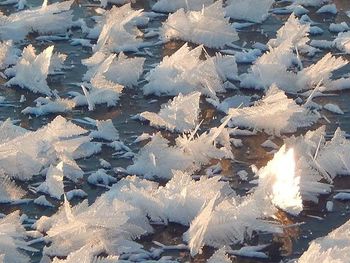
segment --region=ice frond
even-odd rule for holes
[[[51,263],[71,263],[78,262],[87,263],[91,263],[93,262],[94,254],[94,249],[96,254],[96,250],[99,251],[96,248],[97,244],[87,244],[78,250],[70,253],[67,257],[66,259],[60,259],[56,257],[55,257]]]
[[[88,67],[88,70],[85,74],[83,78],[84,81],[89,81],[97,74],[104,74],[108,80],[118,83],[125,86],[129,86],[136,85],[138,80],[141,75],[143,71],[143,65],[146,58],[138,57],[128,58],[122,51],[118,56],[112,55],[109,56],[101,52],[96,52],[90,58],[82,60],[82,64]],[[109,64],[103,64],[106,65],[102,67],[103,63],[107,59],[109,62]]]
[[[130,4],[127,4],[119,8],[114,5],[111,10],[107,11],[104,17],[102,29],[97,41],[97,44],[93,47],[93,51],[96,52],[100,51],[108,53],[113,52],[117,53],[123,51],[137,51],[142,45],[142,39],[138,37],[142,34],[140,30],[138,30],[134,22],[136,18],[142,16],[142,10],[138,10],[136,11],[132,9]]]
[[[320,6],[324,4],[329,3],[332,1],[330,0],[293,0],[294,5],[295,4],[299,4],[304,6],[308,6],[315,7]]]
[[[310,25],[308,24],[304,24],[300,23],[300,20],[292,13],[291,15],[285,23],[277,32],[277,38],[275,39],[271,39],[267,44],[276,47],[280,45],[285,41],[289,43],[295,47],[303,47],[310,40],[308,36],[310,29]]]
[[[195,169],[193,166],[192,160],[187,156],[183,154],[183,151],[179,148],[175,146],[169,146],[169,142],[167,139],[163,138],[161,134],[159,132],[153,136],[151,141],[144,146],[135,157],[133,160],[133,164],[127,167],[128,173],[142,175],[146,178],[152,179],[156,177],[167,179],[170,179],[172,176],[172,170],[181,170],[191,172]]]
[[[75,0],[67,1],[55,3],[41,7],[25,10],[6,16],[2,15],[2,19],[3,23],[0,32],[0,39],[11,39],[15,41],[22,41],[29,33],[36,32],[40,34],[49,34],[53,33],[55,34],[66,33],[67,29],[71,28],[73,24],[72,18],[73,18],[72,11],[69,9]]]
[[[161,63],[146,76],[148,83],[143,87],[144,95],[153,94],[160,96],[163,95],[178,95],[179,93],[188,94],[194,91],[197,91],[204,95],[216,98],[216,93],[225,91],[224,82],[228,79],[232,79],[237,78],[238,72],[235,58],[231,56],[222,56],[218,54],[214,57],[206,57],[206,60],[201,60],[200,57],[203,51],[203,47],[200,46],[191,50],[186,43],[170,57],[166,56]]]
[[[219,248],[225,245],[229,245],[244,242],[245,239],[250,237],[254,231],[276,233],[282,233],[281,227],[277,224],[263,220],[266,218],[272,217],[277,210],[271,202],[270,198],[265,195],[264,191],[257,190],[252,194],[240,199],[236,197],[220,201],[218,196],[214,197],[203,209],[191,223],[189,230],[184,235],[184,239],[188,241],[192,256],[201,253],[202,246],[207,245]]]
[[[130,58],[126,56],[121,52],[118,56],[113,62],[108,69],[105,74],[106,78],[116,83],[118,83],[124,86],[136,86],[140,77],[143,72],[143,66],[146,58],[140,57],[136,57]]]
[[[103,8],[107,7],[108,3],[118,5],[122,5],[132,2],[136,1],[134,0],[100,0],[101,4],[101,5]]]
[[[19,56],[21,52],[18,48],[16,48],[11,40],[8,41],[0,42],[0,69],[2,70],[7,68],[11,65],[12,65],[16,64],[19,59]]]
[[[52,242],[50,246],[44,248],[44,254],[51,256],[66,256],[73,252],[89,247],[91,255],[96,256],[103,252],[109,254],[119,255],[128,249],[126,242],[132,243],[132,239],[136,238],[145,233],[148,229],[144,229],[140,226],[135,224],[137,217],[143,217],[137,209],[126,203],[115,200],[108,201],[103,195],[88,207],[87,200],[72,208],[71,208],[67,200],[56,214],[49,218],[43,217],[37,221],[36,226],[39,231],[45,231],[50,241]],[[139,245],[134,245],[135,249],[139,249]]]
[[[212,198],[195,219],[191,222],[191,226],[189,234],[190,235],[189,246],[191,249],[191,255],[195,255],[200,252],[203,245],[204,236],[207,232],[208,225],[210,224],[211,219],[211,215],[213,212],[214,208],[216,205],[218,197],[218,193],[214,198]]]
[[[57,98],[53,100],[48,97],[40,97],[35,100],[37,106],[33,107],[27,107],[21,111],[24,114],[30,114],[34,115],[39,116],[45,115],[53,113],[64,113],[70,111],[75,107],[75,103],[73,100],[69,99]]]
[[[329,174],[332,179],[339,175],[350,175],[350,168],[349,164],[350,160],[350,156],[346,153],[350,150],[350,141],[345,137],[345,133],[338,128],[335,133],[332,139],[324,144],[324,146],[320,148],[318,153],[315,159],[318,164]]]
[[[117,181],[117,179],[107,174],[105,170],[103,169],[99,169],[99,170],[93,173],[88,177],[87,181],[91,184],[99,185],[100,184],[107,186],[111,183],[116,183]]]
[[[5,175],[0,171],[0,203],[6,203],[18,200],[22,198],[26,193],[23,189],[17,186],[14,181],[12,181],[9,177]]]
[[[274,83],[285,91],[294,93],[314,88],[317,85],[322,84],[329,87],[331,83],[332,72],[345,66],[348,62],[341,57],[336,58],[330,54],[326,54],[323,58],[314,64],[295,73],[289,69],[297,58],[294,54],[292,45],[288,41],[284,41],[278,47],[270,49],[270,52],[266,53],[256,61],[256,62],[251,68],[249,72],[241,76],[241,85],[245,87],[252,88],[265,89]]]
[[[317,122],[320,117],[302,106],[296,104],[293,99],[289,99],[282,90],[273,84],[262,99],[256,102],[254,106],[242,108],[231,108],[228,113],[232,114],[232,118],[229,123],[231,127],[235,126],[251,128],[263,131],[269,134],[273,134],[279,136],[283,133],[292,133],[301,127],[307,127]],[[275,119],[273,123],[265,121],[271,118]]]
[[[350,221],[347,221],[346,223],[332,231],[326,236],[312,241],[308,249],[300,257],[297,262],[300,263],[316,263],[336,262],[343,263],[347,262],[350,255],[350,242],[348,237],[350,233]]]
[[[8,176],[24,180],[30,179],[33,175],[37,175],[42,169],[50,166],[50,164],[55,164],[62,155],[74,156],[79,146],[87,143],[91,144],[88,137],[83,136],[78,138],[70,139],[70,137],[82,135],[87,131],[78,126],[73,124],[62,117],[58,115],[51,123],[36,131],[19,132],[17,136],[13,136],[8,139],[4,139],[0,144],[0,168]],[[75,139],[78,143],[71,144]],[[83,154],[79,157],[87,156]]]
[[[231,259],[227,256],[225,249],[226,248],[219,248],[207,261],[207,263],[232,263]]]
[[[241,84],[243,87],[259,89],[266,89],[274,83],[278,86],[282,88],[283,90],[294,91],[295,89],[296,76],[295,73],[287,71],[290,66],[292,66],[295,56],[293,53],[293,48],[291,44],[287,42],[283,42],[283,43],[275,48],[271,47],[269,51],[256,60],[254,64],[247,73],[241,75]]]
[[[297,80],[297,84],[300,89],[301,90],[305,89],[309,89],[314,86],[321,82],[327,86],[331,81],[332,72],[343,67],[349,63],[341,57],[336,58],[330,53],[328,53],[320,60],[316,63],[304,69],[297,74],[298,78]]]
[[[301,154],[307,154],[306,148],[300,150],[300,147],[314,147],[313,143],[315,139],[316,134],[307,134],[307,143],[296,144],[296,152],[290,149],[287,151],[284,145],[269,163],[258,171],[259,179],[258,185],[251,194],[240,198],[236,196],[229,195],[215,196],[208,202],[197,216],[191,223],[189,230],[185,233],[184,237],[189,243],[190,250],[192,255],[199,253],[204,245],[208,245],[219,248],[225,245],[229,245],[243,242],[248,238],[256,231],[260,232],[281,233],[282,227],[276,222],[266,221],[266,219],[273,218],[278,208],[295,215],[299,214],[303,210],[302,201],[306,192],[310,193],[306,197],[312,196],[317,196],[316,189],[326,192],[331,188],[326,184],[322,184],[318,182],[322,177],[314,178],[309,170],[303,170]]]
[[[30,257],[24,254],[23,250],[36,251],[28,246],[25,240],[27,236],[26,237],[26,232],[24,228],[21,223],[19,214],[18,210],[8,215],[0,220],[0,255],[3,255],[2,262],[7,263],[13,263],[11,262],[20,263],[26,263],[30,261]]]
[[[228,183],[219,181],[220,177],[211,177],[213,178],[202,177],[198,182],[191,179],[190,175],[179,171],[173,171],[173,178],[167,183],[165,187],[160,187],[157,193],[158,198],[163,202],[164,206],[165,218],[171,222],[176,222],[185,225],[189,225],[190,223],[202,209],[203,205],[207,203],[219,193],[225,196],[234,195],[236,194],[231,188]]]
[[[142,175],[146,178],[152,179],[156,177],[166,179],[170,179],[172,176],[172,170],[178,170],[191,173],[199,169],[203,165],[208,164],[213,159],[218,159],[220,160],[226,158],[232,159],[233,157],[229,143],[227,145],[228,140],[223,140],[223,134],[228,135],[224,126],[226,122],[216,129],[214,127],[210,132],[206,132],[195,138],[194,137],[195,131],[188,135],[179,136],[176,140],[176,146],[170,146],[168,140],[166,139],[159,133],[153,136],[151,141],[142,148],[133,160],[134,163],[127,168],[128,172],[132,174]],[[218,148],[221,143],[222,147]]]
[[[98,131],[92,131],[90,135],[90,136],[94,138],[98,138],[103,139],[109,141],[115,141],[119,139],[119,133],[113,124],[112,120],[110,119],[106,120],[104,120],[98,121],[96,122],[97,130]]]
[[[210,5],[213,4],[214,0],[159,0],[153,5],[152,10],[153,10],[157,12],[174,12],[180,9],[183,9],[187,11],[191,10],[192,11],[198,11],[202,10],[203,6],[205,7]]]
[[[113,186],[104,196],[110,200],[116,199],[130,204],[138,208],[155,222],[174,222],[187,225],[192,221],[201,210],[203,205],[213,198],[218,193],[227,196],[235,194],[227,182],[221,182],[219,177],[211,177],[213,178],[202,177],[197,181],[193,180],[189,174],[179,171],[173,171],[173,178],[164,186],[159,186],[158,183],[153,182],[133,176],[126,177]]]
[[[214,106],[220,111],[224,112],[224,113],[228,114],[230,108],[237,108],[243,106],[243,107],[248,106],[250,105],[251,97],[249,96],[240,95],[236,95],[234,96],[225,98],[223,101],[216,100],[209,98],[208,98],[205,100]]]
[[[225,9],[226,15],[234,19],[243,20],[259,23],[263,22],[268,16],[269,11],[275,0],[229,0]],[[252,10],[253,5],[254,9]]]
[[[320,182],[323,178],[330,182],[332,179],[326,169],[329,169],[327,164],[328,163],[317,159],[320,158],[320,152],[331,154],[325,148],[325,131],[324,126],[314,131],[309,131],[305,136],[293,137],[285,140],[286,145],[293,148],[295,152],[296,172],[296,176],[300,176],[300,189],[303,200],[318,202],[318,195],[330,193],[331,189],[331,185]],[[337,158],[333,151],[333,158],[337,159]]]
[[[46,174],[46,180],[36,188],[36,191],[39,192],[45,193],[56,199],[60,200],[62,195],[64,194],[63,175],[64,175],[62,170],[58,168],[51,165],[48,169],[48,170]]]
[[[108,107],[111,106],[115,106],[117,102],[124,87],[118,83],[113,81],[118,80],[113,77],[109,79],[108,74],[110,71],[109,76],[112,74],[118,73],[118,71],[114,72],[110,70],[116,55],[114,54],[107,56],[100,52],[97,52],[90,58],[82,62],[89,67],[89,71],[85,74],[84,79],[90,82],[87,86],[89,87],[89,91],[82,85],[84,95],[77,95],[74,99],[75,103],[79,106],[84,105],[88,105],[90,111],[94,109],[95,105],[100,104],[106,103]],[[129,81],[134,82],[137,75],[137,79],[140,73],[136,67],[136,72],[128,76],[124,81],[127,82]],[[128,74],[125,67],[123,74],[122,78]],[[130,65],[127,66],[130,68]]]
[[[61,73],[63,68],[65,68],[64,63],[66,60],[67,56],[68,55],[57,52],[54,52],[56,53],[53,53],[51,59],[49,69],[49,74],[59,74]]]
[[[195,128],[198,123],[198,116],[200,111],[199,106],[200,96],[200,92],[194,92],[187,95],[180,94],[167,104],[162,105],[161,111],[157,114],[152,112],[144,112],[140,114],[141,119],[145,119],[149,121],[152,126],[165,128],[171,131],[186,132],[191,130]]]
[[[14,125],[10,119],[5,120],[7,121],[1,122],[0,123],[0,143],[2,144],[15,138],[23,135],[29,131],[19,126]]]
[[[341,34],[340,32],[336,38],[333,42],[336,48],[345,53],[350,54],[350,32],[342,32]]]
[[[218,0],[209,6],[205,7],[200,11],[186,11],[183,9],[177,10],[174,14],[170,14],[167,20],[163,25],[162,30],[162,36],[165,40],[178,39],[204,45],[211,48],[221,48],[239,39],[238,35],[233,26],[229,23],[229,19],[225,18],[225,12],[222,6],[222,0]]]
[[[47,83],[46,79],[49,72],[49,68],[52,55],[53,51],[53,46],[46,48],[43,52],[38,55],[35,54],[35,50],[33,46],[29,45],[23,51],[21,59],[17,63],[12,69],[14,72],[14,77],[9,80],[6,84],[7,86],[16,85],[20,86],[22,88],[26,88],[30,90],[35,93],[41,93],[46,95],[50,95],[51,91]]]

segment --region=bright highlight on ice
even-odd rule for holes
[[[298,214],[303,208],[302,204],[302,200],[300,194],[300,177],[296,176],[295,169],[295,165],[294,150],[290,148],[287,152],[283,153],[284,146],[275,156],[270,168],[271,173],[275,174],[275,181],[272,187],[272,200],[275,205],[282,209],[290,212],[294,214]]]

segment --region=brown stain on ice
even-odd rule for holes
[[[274,236],[273,240],[278,243],[282,244],[281,250],[281,254],[285,256],[290,256],[293,252],[293,242],[298,238],[300,234],[300,230],[299,226],[292,226],[296,223],[290,219],[286,213],[280,210],[274,215],[276,216],[277,220],[281,225],[286,227],[283,230],[283,234],[278,235],[278,234],[274,235]]]

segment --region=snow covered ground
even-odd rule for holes
[[[323,262],[347,262],[350,249],[348,231],[350,188],[350,112],[349,108],[350,88],[349,44],[350,4],[349,0],[248,0],[215,1],[211,0],[134,0],[74,1],[7,0],[0,2],[0,224],[0,262],[81,262],[85,263],[110,262],[255,262],[317,262],[321,254]]]

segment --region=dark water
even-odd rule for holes
[[[253,238],[248,244],[253,245],[273,242],[267,250],[270,258],[265,261],[241,258],[235,258],[234,262],[246,263],[251,262],[278,262],[282,259],[296,258],[307,248],[310,241],[326,234],[346,221],[350,218],[350,209],[347,203],[334,201],[334,213],[325,213],[325,204],[327,200],[332,200],[332,196],[324,196],[319,204],[305,204],[306,208],[302,215],[296,218],[292,218],[282,213],[279,216],[281,221],[289,224],[306,222],[299,227],[291,228],[282,236],[260,235]],[[104,105],[99,105],[94,112],[90,112],[84,107],[62,115],[69,119],[81,118],[87,116],[97,120],[111,119],[120,133],[121,140],[131,147],[135,153],[143,144],[131,144],[135,137],[145,132],[152,133],[157,131],[156,129],[137,121],[131,120],[130,116],[145,111],[156,111],[160,110],[160,105],[168,101],[170,97],[143,96],[141,86],[137,87],[125,87],[118,106],[108,108]],[[70,91],[80,91],[80,88],[72,83],[79,83],[86,69],[79,61],[92,55],[90,48],[78,46],[71,46],[68,41],[56,41],[55,50],[69,55],[65,63],[72,67],[66,70],[64,75],[49,77],[49,85],[52,89],[56,89],[61,97],[67,97]],[[247,184],[239,183],[234,173],[242,169],[249,170],[250,164],[255,164],[259,167],[265,164],[271,157],[260,145],[269,137],[263,134],[251,137],[242,137],[244,147],[239,149],[232,149],[239,163],[228,163],[225,175],[231,180],[233,188],[243,195],[251,186]],[[20,126],[30,129],[35,130],[52,120],[56,115],[34,118],[21,114],[21,110],[28,106],[34,106],[33,102],[38,96],[27,91],[14,88],[6,88],[0,85],[0,95],[4,96],[16,106],[12,107],[0,107],[0,120],[4,120],[9,117],[19,121]],[[289,16],[272,15],[261,25],[255,25],[240,31],[238,45],[245,43],[248,48],[257,41],[265,43],[271,38],[275,37],[276,31]],[[311,128],[315,128],[322,124],[327,124],[327,132],[331,133],[339,126],[350,134],[350,110],[348,101],[350,97],[350,91],[342,91],[333,96],[318,98],[314,101],[324,104],[328,102],[337,103],[346,114],[340,115],[323,112],[332,123],[322,122]],[[325,34],[311,39],[332,39],[336,36],[328,31],[329,23],[346,21],[350,25],[350,20],[343,11],[350,10],[350,0],[334,0],[339,12],[336,16],[315,14],[316,9],[312,9],[309,15],[314,21],[319,22],[318,26],[325,30]],[[169,245],[182,243],[182,234],[186,231],[185,227],[174,224],[166,226],[155,226],[156,233],[140,240],[147,248],[154,247],[153,240]],[[126,167],[131,161],[112,157],[112,149],[103,146],[103,151],[95,156],[79,161],[79,164],[86,173],[100,168],[99,159],[103,158],[111,163],[113,167]],[[151,52],[156,55],[152,57],[146,56],[145,73],[149,70],[151,65],[160,62],[163,56],[172,54],[184,43],[180,41],[173,41],[164,45],[151,47]],[[52,215],[57,209],[39,207],[33,204],[13,206],[1,206],[0,212],[7,213],[19,209],[31,218],[38,218],[43,215]],[[217,111],[202,98],[201,107],[201,118],[204,119],[202,130],[215,126],[223,115]],[[90,17],[95,15],[94,8],[90,5],[99,3],[79,0],[74,3],[74,13],[76,18],[86,18],[89,25],[93,24]],[[214,251],[210,248],[205,248],[203,254],[191,259],[187,251],[175,251],[166,253],[183,262],[204,262]],[[81,188],[89,194],[89,201],[93,203],[94,199],[106,190],[92,186],[83,181],[77,188]],[[21,48],[31,42],[39,51],[54,43],[43,43],[35,40],[36,35],[31,35],[27,43],[23,43]],[[335,183],[335,189],[350,189],[350,180],[346,178],[340,178]],[[137,0],[133,7],[149,10],[154,1]],[[312,58],[302,58],[305,64],[311,63],[325,54],[321,53]],[[148,27],[159,28],[163,20],[153,20]],[[66,191],[75,188],[74,184],[68,181],[64,183]],[[73,37],[84,38],[83,34],[78,30],[73,30]],[[32,255],[32,262],[38,262],[41,256],[39,252]],[[221,96],[222,98],[246,91],[231,91]],[[39,6],[42,1],[29,0],[29,6]],[[0,10],[5,13],[13,12],[12,7],[1,7]],[[23,93],[26,97],[27,101],[21,105],[18,101]],[[349,72],[350,65],[338,72],[339,75]],[[239,71],[244,72],[250,65],[239,65]],[[28,198],[35,198],[34,194],[28,193]],[[155,99],[159,100],[152,104],[148,102]],[[47,198],[52,202],[59,205],[57,201]],[[311,217],[309,215],[323,218],[322,220]],[[157,38],[145,40],[156,42]],[[169,137],[175,136],[162,131]],[[305,133],[306,129],[298,132]],[[43,177],[35,180],[42,181]],[[80,201],[74,199],[72,203]],[[37,244],[38,248],[44,244]],[[25,187],[28,183],[22,183]]]

